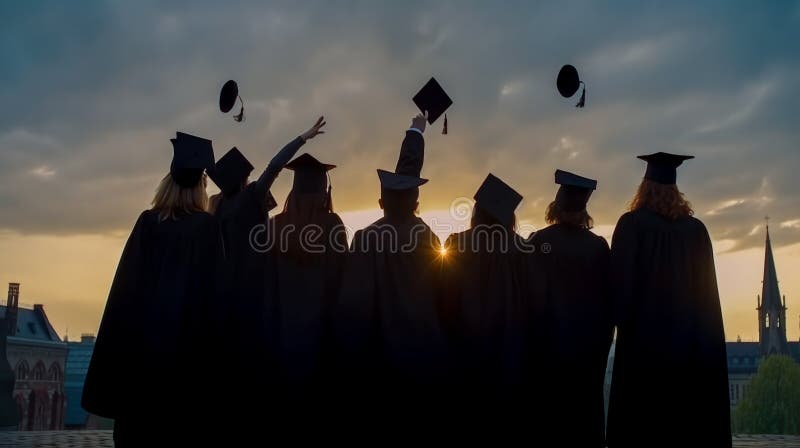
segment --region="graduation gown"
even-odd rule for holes
[[[217,220],[213,216],[202,212],[180,215],[175,219],[159,220],[158,212],[149,210],[140,215],[124,248],[109,294],[83,390],[82,407],[90,413],[113,419],[144,437],[151,431],[161,431],[166,439],[183,430],[183,436],[190,436],[191,430],[200,424],[198,417],[214,411],[207,406],[214,391],[197,393],[208,389],[213,378],[206,362],[207,342],[220,335],[215,334],[215,264],[223,257]]]
[[[219,218],[226,254],[226,262],[217,273],[221,286],[219,293],[226,304],[226,331],[229,342],[226,350],[235,357],[237,364],[243,362],[268,374],[275,371],[276,315],[271,298],[276,294],[276,287],[273,244],[275,239],[270,229],[268,217],[270,211],[276,207],[277,203],[271,194],[270,189],[280,171],[305,142],[298,136],[283,148],[273,159],[257,181],[249,183],[241,192],[221,198],[214,214]]]
[[[350,403],[349,408],[358,410],[356,419],[369,424],[373,428],[413,430],[442,407],[449,360],[441,316],[440,277],[441,262],[439,240],[420,218],[413,216],[401,222],[393,222],[384,218],[355,233],[346,264],[337,315],[336,332],[339,343],[339,362],[342,369],[342,398]]]
[[[346,230],[338,215],[331,213],[324,216],[326,221],[318,224],[323,232],[318,244],[324,248],[323,252],[297,254],[280,252],[276,254],[277,291],[275,296],[278,332],[278,370],[280,374],[278,391],[285,405],[308,414],[317,411],[324,403],[323,396],[327,395],[327,388],[333,385],[331,376],[333,345],[332,314],[338,295],[347,247]],[[272,218],[274,227],[278,229],[282,228],[287,215],[281,213]]]
[[[708,447],[731,447],[731,439],[725,339],[711,243],[704,225],[692,216],[672,221],[648,210],[642,209],[624,214],[617,223],[612,242],[612,268],[618,330],[609,409],[608,430],[608,446],[640,446],[644,439],[651,445],[679,446],[689,437],[694,445]]]
[[[609,275],[610,251],[606,240],[586,229],[564,224],[554,224],[531,235],[529,242],[535,249],[532,255],[535,264],[544,277],[532,293],[531,299],[537,301],[540,307],[539,333],[540,337],[539,354],[542,366],[541,375],[544,385],[540,405],[543,412],[541,423],[543,440],[557,440],[567,445],[586,447],[604,447],[605,422],[604,381],[608,354],[613,335],[612,308]]]
[[[525,428],[535,419],[524,409],[531,409],[526,401],[529,391],[541,386],[532,384],[532,374],[527,365],[523,365],[525,348],[530,342],[526,336],[533,310],[524,294],[528,280],[526,259],[521,251],[525,243],[516,233],[496,230],[484,231],[469,230],[451,235],[446,242],[447,254],[444,260],[445,313],[449,337],[456,353],[455,366],[450,378],[458,385],[453,398],[453,412],[462,423],[469,422],[473,436],[477,431],[497,439],[509,434],[514,419],[525,420]]]

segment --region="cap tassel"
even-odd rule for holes
[[[240,96],[237,96],[242,105],[241,104],[240,112],[233,117],[235,121],[240,122],[244,121],[244,103]]]
[[[583,108],[585,105],[586,94],[586,90],[585,83],[583,81],[579,82],[583,85],[583,88],[581,96],[578,103],[576,105],[577,108]]]
[[[447,116],[445,113],[443,129],[442,133],[443,135],[447,135],[448,133],[448,123]]]

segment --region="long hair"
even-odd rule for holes
[[[337,229],[337,224],[341,224],[340,219],[335,215],[331,197],[327,192],[309,193],[298,193],[292,190],[287,197],[282,213],[274,217],[274,230],[282,249],[285,249],[288,256],[296,260],[306,260],[310,254],[303,245],[309,238],[313,238],[313,246],[325,246],[329,251],[333,239],[337,239],[336,244],[346,246],[346,237],[343,226]],[[312,225],[322,231],[322,235],[317,235],[310,229]],[[333,237],[332,232],[337,232]]]
[[[644,178],[630,204],[630,210],[633,211],[644,208],[652,211],[671,220],[675,220],[684,217],[692,216],[694,213],[690,203],[678,189],[677,185],[667,185],[658,183]]]
[[[564,224],[576,227],[587,229],[593,228],[593,219],[585,208],[579,211],[566,211],[558,201],[552,201],[547,207],[545,219],[548,224]]]
[[[177,219],[178,214],[187,214],[207,211],[209,199],[206,190],[206,179],[204,175],[194,187],[186,188],[182,187],[176,183],[169,173],[160,182],[152,202],[152,210],[157,211],[160,221],[171,219]]]

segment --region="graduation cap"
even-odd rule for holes
[[[433,124],[453,103],[452,99],[450,98],[435,78],[432,77],[413,98],[413,101],[424,114],[427,110],[428,116],[428,123]],[[443,134],[447,135],[447,117],[445,113]]]
[[[220,93],[219,106],[221,112],[228,113],[234,106],[237,99],[242,103],[239,113],[233,116],[235,121],[240,122],[244,120],[244,104],[239,94],[238,84],[233,80],[228,80],[223,86]]]
[[[644,177],[655,182],[668,185],[676,185],[677,172],[676,168],[682,164],[686,160],[693,159],[695,156],[685,155],[679,155],[662,152],[658,152],[653,154],[637,156],[640,159],[648,163],[646,172]]]
[[[216,162],[214,171],[208,175],[220,189],[224,195],[228,195],[235,194],[250,174],[254,168],[245,156],[235,147],[234,147]]]
[[[322,163],[308,153],[304,153],[287,164],[284,168],[294,171],[293,185],[292,190],[298,193],[315,193],[328,191],[329,195],[331,189],[328,181],[327,172],[336,167],[336,165]]]
[[[484,210],[504,225],[511,226],[514,222],[514,212],[521,201],[523,197],[516,191],[497,177],[490,173],[479,188],[474,197],[477,206]]]
[[[577,70],[574,66],[567,64],[562,67],[557,76],[557,87],[559,92],[564,98],[573,97],[583,83],[584,87],[579,101],[575,106],[579,108],[583,108],[585,104],[586,90],[584,82],[580,80]]]
[[[556,195],[556,201],[566,212],[577,212],[585,209],[592,192],[596,189],[597,181],[577,175],[573,173],[557,169],[555,172],[555,183],[561,185]]]
[[[213,148],[211,140],[206,139],[181,132],[177,132],[175,138],[170,140],[173,145],[174,154],[170,167],[170,173],[174,180],[182,187],[189,188],[195,186],[199,181],[204,170],[213,170],[214,164],[214,157]]]

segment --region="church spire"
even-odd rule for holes
[[[785,323],[786,310],[785,303],[782,303],[780,293],[768,226],[769,217],[765,217],[767,222],[766,229],[765,256],[763,276],[759,310],[759,332],[762,355],[768,355],[774,353],[788,353]]]

